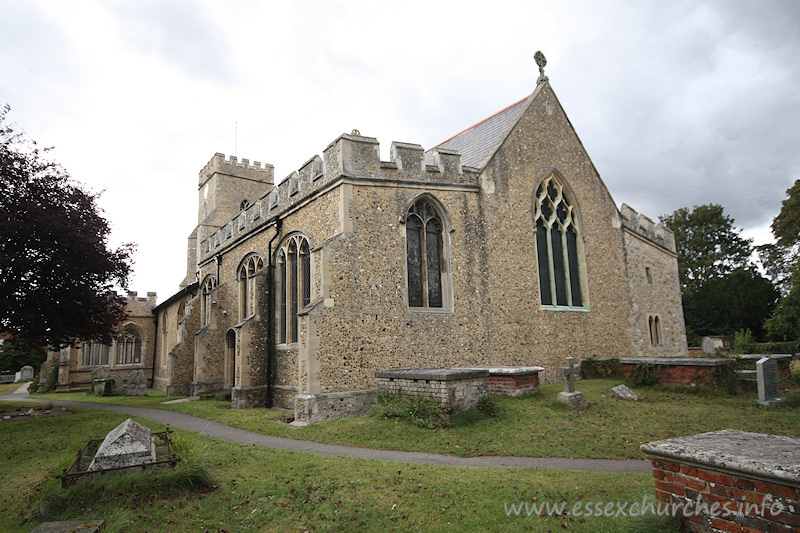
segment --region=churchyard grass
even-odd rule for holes
[[[5,383],[0,385],[0,395],[14,393],[17,389],[23,385],[23,383]]]
[[[567,502],[568,506],[592,501],[615,502],[653,501],[654,483],[650,474],[618,474],[541,470],[486,468],[471,469],[370,461],[267,449],[225,442],[178,429],[173,437],[206,464],[214,479],[211,488],[155,488],[145,481],[111,482],[79,500],[64,497],[54,476],[70,463],[79,447],[91,437],[103,435],[125,419],[126,415],[86,410],[56,416],[0,422],[0,530],[25,532],[34,529],[42,520],[34,518],[43,501],[49,504],[54,519],[108,519],[108,531],[228,531],[250,528],[260,531],[400,530],[507,531],[529,530],[630,531],[640,522],[631,518],[548,516],[506,515],[504,504]],[[155,432],[164,429],[161,424],[138,418]],[[13,405],[0,402],[4,410],[30,406],[21,402]],[[64,507],[53,506],[54,501],[61,501]]]
[[[404,421],[361,416],[315,424],[296,429],[274,421],[292,415],[286,411],[275,409],[231,410],[225,400],[202,400],[163,406],[164,397],[127,398],[123,397],[96,398],[92,400],[177,410],[260,433],[305,440],[383,449],[418,451],[466,456],[493,455],[627,459],[644,459],[639,446],[646,442],[723,429],[733,429],[800,437],[800,411],[792,400],[781,408],[768,408],[757,404],[755,391],[730,397],[722,391],[709,391],[704,388],[637,388],[645,400],[633,402],[615,398],[607,391],[621,382],[613,379],[594,379],[577,381],[577,389],[583,392],[588,408],[577,411],[555,401],[556,394],[563,390],[563,384],[542,385],[538,394],[518,399],[493,397],[497,415],[439,429],[425,429]],[[794,378],[783,383],[791,389],[784,395],[796,399],[800,393],[800,381]],[[85,395],[72,393],[41,395],[53,399],[81,399]]]

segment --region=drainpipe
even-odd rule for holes
[[[273,379],[272,374],[272,369],[273,363],[276,359],[276,337],[275,333],[276,325],[275,298],[275,265],[273,259],[273,242],[280,236],[282,224],[282,220],[277,217],[274,223],[275,230],[275,234],[270,240],[268,246],[267,296],[267,390],[266,407],[271,408],[273,403],[272,400],[273,395],[272,384]]]

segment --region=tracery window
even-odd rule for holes
[[[141,336],[138,331],[133,328],[125,328],[116,342],[116,364],[136,364],[141,362],[141,353],[142,343]]]
[[[444,225],[439,211],[429,198],[423,197],[411,206],[405,219],[406,233],[406,243],[408,306],[414,308],[442,308],[444,304],[443,276],[444,268],[443,231]]]
[[[577,221],[577,211],[567,197],[565,185],[552,173],[539,184],[534,201],[535,207],[536,244],[540,286],[541,304],[545,306],[576,308],[584,307],[581,261],[582,242]]]
[[[286,343],[297,342],[299,333],[299,311],[310,303],[311,284],[310,248],[307,239],[300,235],[291,235],[278,250],[277,267],[279,272],[276,282],[278,286],[276,291],[278,299],[277,309],[278,343]]]
[[[211,323],[212,293],[217,285],[217,281],[215,277],[210,275],[205,278],[202,287],[202,301],[201,299],[202,307],[202,318],[203,326],[207,326]]]
[[[107,365],[110,348],[109,344],[104,344],[98,341],[85,341],[83,344],[82,359],[82,363],[84,366],[97,365]]]
[[[263,260],[258,254],[249,254],[242,262],[237,273],[237,277],[239,284],[240,306],[240,321],[255,314],[257,305],[256,282],[255,278],[257,274],[263,267]]]

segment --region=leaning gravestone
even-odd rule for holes
[[[637,400],[641,398],[640,396],[625,385],[621,384],[611,389],[611,392],[620,398],[628,400]]]
[[[780,395],[777,361],[769,357],[764,357],[757,361],[756,366],[758,393],[758,403],[764,405],[773,406],[777,405],[784,400]]]
[[[127,420],[109,432],[98,449],[87,471],[92,471],[140,465],[155,462],[156,458],[156,448],[149,428],[131,419]]]
[[[144,370],[134,370],[127,376],[126,391],[126,395],[131,396],[146,396],[147,379]]]
[[[566,403],[576,409],[582,407],[583,403],[583,397],[581,392],[575,390],[575,376],[580,373],[580,369],[574,366],[574,358],[569,356],[566,360],[567,366],[561,368],[562,374],[565,380],[565,391],[558,393],[557,400],[563,403]]]
[[[91,390],[93,394],[101,396],[107,396],[111,395],[116,381],[111,377],[110,372],[107,367],[100,367],[91,372]]]

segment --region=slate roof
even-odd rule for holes
[[[525,104],[530,97],[526,97],[461,132],[434,147],[458,150],[461,154],[461,162],[463,166],[481,168],[487,157],[493,153],[504,139],[509,129],[515,122],[525,108]],[[433,164],[433,148],[426,152],[426,164]]]

